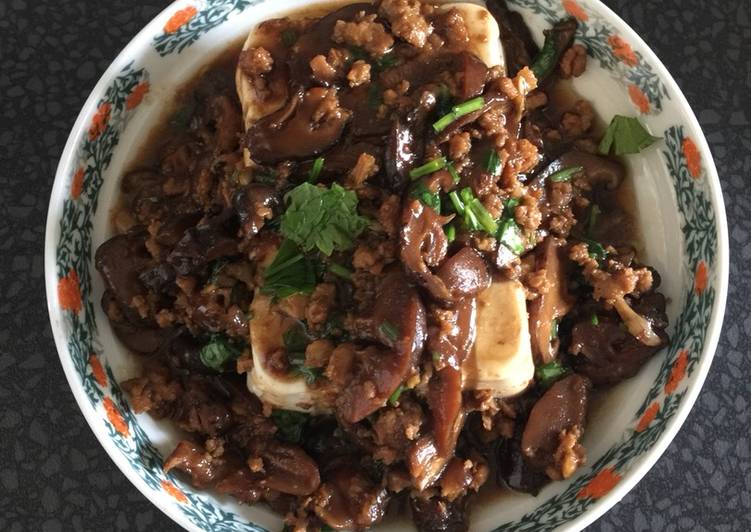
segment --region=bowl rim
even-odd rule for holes
[[[560,530],[582,530],[618,503],[640,481],[659,459],[673,440],[687,418],[704,384],[717,348],[722,329],[727,297],[729,277],[729,239],[726,213],[719,176],[705,135],[690,104],[672,75],[645,40],[617,14],[600,0],[587,0],[631,42],[639,44],[640,50],[655,68],[656,73],[675,97],[677,106],[683,111],[688,126],[702,158],[710,200],[714,211],[717,236],[715,263],[717,291],[700,357],[693,378],[675,414],[667,423],[664,430],[652,447],[640,456],[611,491],[596,501],[578,516],[562,525]],[[110,82],[124,66],[147,55],[152,37],[175,9],[185,4],[185,0],[174,0],[149,21],[118,53],[91,90],[76,119],[61,154],[51,190],[45,227],[44,262],[47,309],[56,349],[68,383],[80,410],[98,441],[121,472],[149,501],[171,519],[187,530],[201,530],[172,504],[165,504],[152,497],[153,491],[129,464],[107,433],[95,408],[88,400],[69,359],[62,354],[67,352],[66,336],[56,316],[58,309],[53,303],[57,301],[56,248],[55,238],[62,208],[66,178],[73,165],[79,139],[85,130],[88,117]]]

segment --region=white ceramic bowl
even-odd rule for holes
[[[606,121],[614,114],[638,115],[663,141],[639,155],[628,157],[645,240],[646,261],[660,271],[669,306],[671,346],[653,358],[636,376],[613,389],[591,417],[585,439],[589,464],[568,481],[549,484],[537,497],[518,495],[484,499],[473,506],[472,530],[574,530],[583,528],[620,500],[637,483],[667,447],[688,414],[708,372],[721,329],[728,278],[728,243],[725,213],[717,174],[705,139],[695,117],[670,74],[635,32],[598,0],[510,0],[511,6],[520,10],[540,40],[544,28],[567,13],[580,20],[578,39],[590,49],[587,72],[575,81],[575,89],[591,102]],[[45,266],[49,313],[59,355],[72,390],[83,413],[105,450],[134,485],[149,499],[184,528],[196,531],[235,531],[279,530],[281,519],[263,506],[241,506],[229,498],[195,490],[161,470],[162,459],[177,443],[177,431],[144,415],[134,415],[117,382],[136,373],[135,362],[116,341],[99,304],[103,284],[92,268],[92,251],[110,235],[108,218],[123,170],[152,126],[161,118],[160,110],[175,88],[225,47],[245,35],[255,23],[307,3],[303,0],[178,0],[142,30],[112,63],[88,98],[72,130],[58,168],[50,202],[46,235]],[[401,523],[384,523],[383,529],[399,529]]]

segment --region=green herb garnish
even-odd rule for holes
[[[311,385],[324,374],[322,368],[317,368],[309,367],[303,364],[299,365],[295,365],[290,373],[295,376],[300,376],[304,378],[306,384]]]
[[[423,176],[430,174],[442,169],[446,166],[447,162],[445,157],[439,157],[428,162],[418,167],[411,170],[409,174],[412,179],[416,179]]]
[[[496,176],[500,173],[501,167],[501,163],[497,151],[494,149],[490,149],[488,157],[486,163],[486,169],[492,176]]]
[[[382,92],[379,85],[376,83],[371,83],[368,87],[367,97],[369,109],[375,110],[379,108],[382,102]]]
[[[318,178],[322,170],[325,161],[324,157],[319,157],[315,159],[315,160],[310,170],[308,178],[308,182],[314,183]]]
[[[633,154],[638,153],[651,145],[661,138],[652,136],[641,123],[637,117],[614,116],[603,137],[599,145],[599,152],[604,155],[612,153],[616,155]]]
[[[310,419],[309,415],[304,413],[289,410],[275,409],[272,412],[271,417],[278,429],[277,433],[281,439],[290,443],[297,444],[301,442],[303,433],[307,426]]]
[[[592,236],[599,214],[601,214],[601,210],[597,204],[593,203],[590,207],[587,218],[587,227],[586,232],[588,237]]]
[[[590,318],[590,323],[593,325],[597,326],[599,323],[599,319],[596,313],[593,313],[591,317]]]
[[[452,107],[449,113],[443,116],[433,124],[434,133],[439,133],[448,127],[452,123],[459,118],[475,111],[482,109],[485,103],[482,95],[464,102]]]
[[[388,401],[389,406],[396,407],[398,404],[399,399],[405,388],[403,385],[399,385],[393,393],[389,396]]]
[[[491,235],[495,235],[498,229],[498,225],[479,199],[473,194],[471,189],[468,187],[460,190],[460,195],[463,205],[463,211],[465,225],[472,230],[483,230]]]
[[[427,187],[423,181],[417,181],[411,191],[411,196],[420,200],[424,204],[432,208],[440,215],[441,210],[441,201],[439,193],[433,192]]]
[[[518,198],[509,198],[503,202],[504,208],[504,210],[508,211],[518,206],[520,202]]]
[[[282,336],[286,352],[288,353],[288,357],[293,354],[298,354],[302,353],[303,357],[306,348],[311,340],[307,333],[305,326],[299,322],[285,331]]]
[[[352,280],[352,271],[336,263],[328,263],[328,271],[335,275],[347,280]]]
[[[368,221],[357,213],[358,199],[354,191],[347,190],[334,182],[330,188],[304,183],[293,189],[284,196],[288,206],[281,218],[280,231],[285,237],[298,244],[305,253],[317,249],[328,257],[334,250],[345,250],[352,247],[355,239],[368,225]]]
[[[565,182],[570,181],[573,176],[579,172],[583,171],[583,167],[579,166],[562,169],[554,173],[548,177],[548,180],[552,182]]]
[[[379,326],[379,330],[382,335],[391,342],[395,342],[399,335],[399,331],[396,325],[385,319]]]
[[[375,61],[375,66],[377,70],[385,70],[393,67],[399,64],[399,60],[395,52],[392,51],[385,54]]]
[[[302,254],[296,244],[290,240],[285,240],[281,245],[274,259],[264,272],[264,283],[261,289],[262,293],[279,298],[284,298],[297,293],[311,294],[316,284],[315,265]]]
[[[598,242],[589,238],[582,238],[581,240],[586,243],[590,257],[600,262],[604,261],[608,254],[604,247]]]
[[[453,163],[454,162],[449,162],[446,167],[452,177],[453,183],[455,185],[459,184],[461,177],[457,171]]]
[[[465,207],[463,203],[459,197],[458,192],[452,191],[448,195],[454,209],[457,214],[461,216],[464,215]]]
[[[453,224],[449,224],[444,227],[444,232],[445,232],[448,243],[452,243],[456,238],[456,229],[454,225]]]
[[[202,347],[199,353],[200,359],[205,366],[214,370],[220,372],[224,369],[226,363],[237,358],[241,352],[240,347],[224,335],[215,334],[210,337],[209,342]]]
[[[538,367],[536,370],[535,375],[540,385],[544,387],[547,387],[568,373],[568,369],[557,360],[554,361]]]
[[[499,242],[505,246],[516,255],[521,255],[524,251],[525,247],[520,228],[513,218],[509,217],[504,217],[501,222],[497,235]]]
[[[558,319],[553,319],[551,323],[550,339],[555,341],[558,337],[558,332],[559,324]]]

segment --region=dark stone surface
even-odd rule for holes
[[[46,312],[42,254],[47,203],[56,165],[69,131],[87,95],[108,64],[138,30],[167,4],[153,0],[72,0],[3,0],[0,5],[0,203],[3,221],[0,225],[0,446],[0,530],[53,532],[65,530],[112,531],[174,530],[178,528],[134,489],[101,449],[74,402],[55,352]],[[748,55],[751,38],[751,3],[745,1],[668,0],[649,2],[610,0],[606,2],[640,33],[673,73],[697,114],[712,147],[722,181],[730,226],[731,282],[724,333],[708,380],[687,422],[660,461],[625,499],[590,528],[603,531],[748,530],[751,510],[751,451],[749,427],[751,319],[748,315],[751,278],[742,265],[751,258],[751,195],[747,182],[751,173],[751,62]]]

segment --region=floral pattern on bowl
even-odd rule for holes
[[[122,134],[151,90],[150,75],[145,67],[132,61],[109,79],[98,101],[88,106],[85,125],[69,142],[70,160],[59,168],[48,221],[46,266],[50,315],[60,355],[72,387],[82,389],[86,400],[78,400],[99,438],[110,442],[107,451],[147,496],[168,496],[172,502],[166,511],[180,522],[195,529],[233,532],[266,530],[215,503],[207,494],[199,493],[161,471],[163,459],[127,403],[99,341],[92,284],[92,236],[100,189]],[[647,457],[654,448],[664,449],[670,438],[687,414],[705,376],[717,339],[727,283],[727,241],[724,214],[713,164],[701,155],[709,153],[696,124],[675,122],[662,129],[664,144],[661,155],[670,175],[680,217],[684,251],[682,269],[691,273],[684,287],[680,313],[672,328],[672,341],[655,378],[644,397],[636,416],[615,445],[579,474],[561,491],[518,519],[498,526],[495,531],[549,530],[567,524],[573,527],[585,526],[615,502],[604,502],[623,484],[633,485],[656,458]],[[683,99],[658,73],[661,68],[644,44],[616,30],[606,9],[594,1],[558,0],[510,0],[513,5],[552,22],[569,13],[581,22],[578,37],[603,69],[624,86],[634,107],[644,115],[661,115],[667,103]],[[151,39],[153,50],[161,58],[181,53],[208,33],[250,8],[271,0],[206,0],[175,3],[160,18],[165,20]]]

